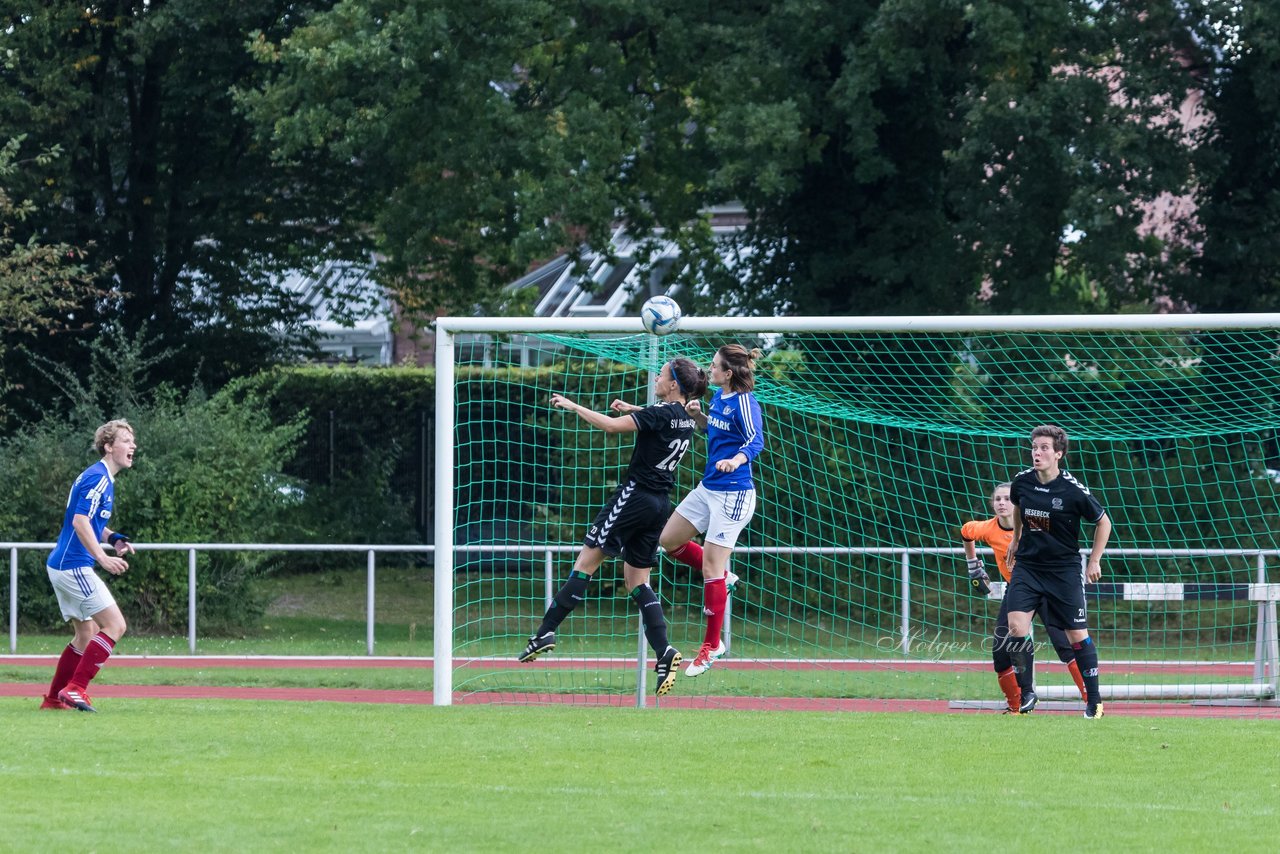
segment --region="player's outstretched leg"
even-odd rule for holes
[[[587,588],[592,576],[573,570],[565,583],[555,595],[552,604],[547,610],[539,627],[531,636],[524,650],[518,657],[518,661],[523,662],[533,661],[542,655],[552,651],[556,645],[555,630],[585,597]]]

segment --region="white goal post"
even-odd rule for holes
[[[588,334],[638,335],[644,332],[639,318],[531,318],[441,317],[436,320],[435,355],[436,381],[435,391],[434,538],[434,704],[452,705],[454,685],[455,482],[455,399],[457,335]],[[851,317],[683,317],[679,332],[719,336],[736,333],[759,335],[798,333],[957,333],[1129,332],[1195,330],[1257,330],[1280,329],[1280,313],[1250,314],[937,316]],[[1268,629],[1272,638],[1258,638],[1260,655],[1263,643],[1274,645],[1275,600],[1259,601],[1259,625]],[[1258,543],[1256,551],[1270,551],[1267,545]]]

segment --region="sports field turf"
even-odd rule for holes
[[[1092,724],[1074,716],[851,714],[513,707],[434,707],[324,703],[113,699],[103,713],[36,712],[30,699],[0,698],[4,850],[521,850],[783,850],[787,851],[1048,850],[1273,851],[1280,818],[1280,783],[1274,769],[1280,734],[1273,721],[1109,717]]]

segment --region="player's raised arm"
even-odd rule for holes
[[[613,417],[587,408],[571,400],[563,395],[557,393],[551,396],[550,402],[555,407],[577,413],[584,421],[611,434],[634,432],[638,429],[635,419],[628,415]]]

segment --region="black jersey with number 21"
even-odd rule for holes
[[[690,445],[696,424],[680,402],[661,402],[630,413],[639,429],[629,467],[628,475],[644,488],[654,491],[668,492],[674,487],[674,473]]]
[[[1047,484],[1041,483],[1034,469],[1027,469],[1018,473],[1011,482],[1010,499],[1021,517],[1021,532],[1016,548],[1014,573],[1024,566],[1042,570],[1080,572],[1080,523],[1082,519],[1096,524],[1106,512],[1087,488],[1065,470]]]

